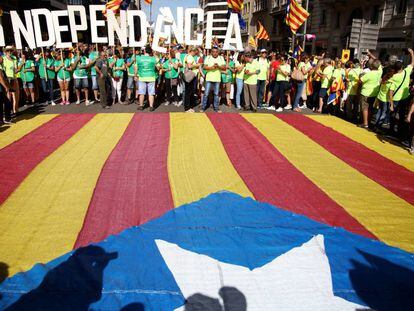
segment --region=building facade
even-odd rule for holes
[[[227,28],[227,21],[228,23],[227,15],[228,9],[227,2],[222,0],[199,0],[199,7],[204,10],[204,21],[201,26],[202,32],[205,37],[207,14],[209,12],[213,12],[213,37],[217,37],[220,40],[224,40]]]

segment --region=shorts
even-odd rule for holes
[[[99,89],[97,81],[97,76],[91,76],[92,88],[92,90],[97,90]]]
[[[365,111],[369,110],[370,106],[371,108],[375,100],[375,97],[368,97],[361,95],[360,96],[360,107],[361,111]]]
[[[139,89],[139,85],[138,81],[139,80],[135,81],[133,76],[128,76],[127,83],[127,88],[129,89],[133,89],[135,84],[136,91],[137,90]]]
[[[85,89],[89,87],[88,79],[86,78],[74,78],[74,87],[77,89]]]
[[[65,79],[62,79],[58,77],[57,80],[59,82],[66,81],[64,82],[69,82],[71,80],[70,77]]]
[[[139,87],[138,94],[141,95],[146,95],[148,92],[148,95],[155,95],[155,81],[151,82],[138,81],[139,83]]]
[[[32,82],[23,82],[23,88],[30,89],[34,89],[34,83]]]
[[[319,91],[319,96],[320,98],[324,98],[328,95],[327,94],[328,89],[326,88],[321,88]]]

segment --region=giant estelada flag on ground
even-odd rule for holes
[[[238,114],[179,114],[78,114],[26,116],[11,128],[0,133],[0,229],[0,310],[301,310],[410,310],[414,302],[414,188],[414,162],[405,150],[339,119],[329,116]]]

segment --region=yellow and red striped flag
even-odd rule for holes
[[[290,28],[292,32],[292,33],[296,33],[299,28],[306,20],[309,16],[309,12],[308,12],[295,0],[289,0],[287,7],[287,11],[286,20],[285,18],[286,23]]]
[[[233,10],[233,12],[238,13],[240,13],[242,11],[243,7],[243,0],[227,0],[227,2],[228,8]]]
[[[263,25],[259,22],[258,23],[258,28],[259,28],[256,34],[256,39],[259,40],[265,40],[269,41],[270,39],[269,35]]]
[[[144,0],[146,4],[150,5],[151,3],[152,5],[152,0]]]
[[[257,44],[255,39],[251,36],[250,35],[248,42],[249,46],[251,46],[255,48],[257,48]]]
[[[123,0],[111,0],[106,3],[105,8],[102,12],[105,17],[106,17],[106,14],[107,10],[110,10],[114,12],[114,14],[118,13],[120,9],[121,3],[122,5]]]

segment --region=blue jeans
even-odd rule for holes
[[[48,80],[41,78],[41,83],[43,92],[47,95],[48,102],[49,101],[53,101],[53,96],[54,92],[53,87],[53,79],[48,79]]]
[[[386,102],[379,101],[379,108],[376,115],[376,125],[379,126],[383,125],[384,124],[389,124],[390,112],[389,104],[390,103]]]
[[[206,111],[209,94],[212,88],[213,88],[214,96],[213,104],[215,112],[216,111],[219,109],[219,98],[220,82],[214,82],[208,81],[206,82],[205,93],[203,98],[202,109]]]
[[[295,99],[293,106],[293,109],[298,108],[299,106],[300,99],[303,93],[303,91],[306,85],[306,81],[303,81],[297,84],[297,91]]]
[[[243,90],[244,80],[242,79],[236,78],[236,99],[235,97],[236,102],[236,106],[237,108],[241,108],[241,102],[243,94]]]

